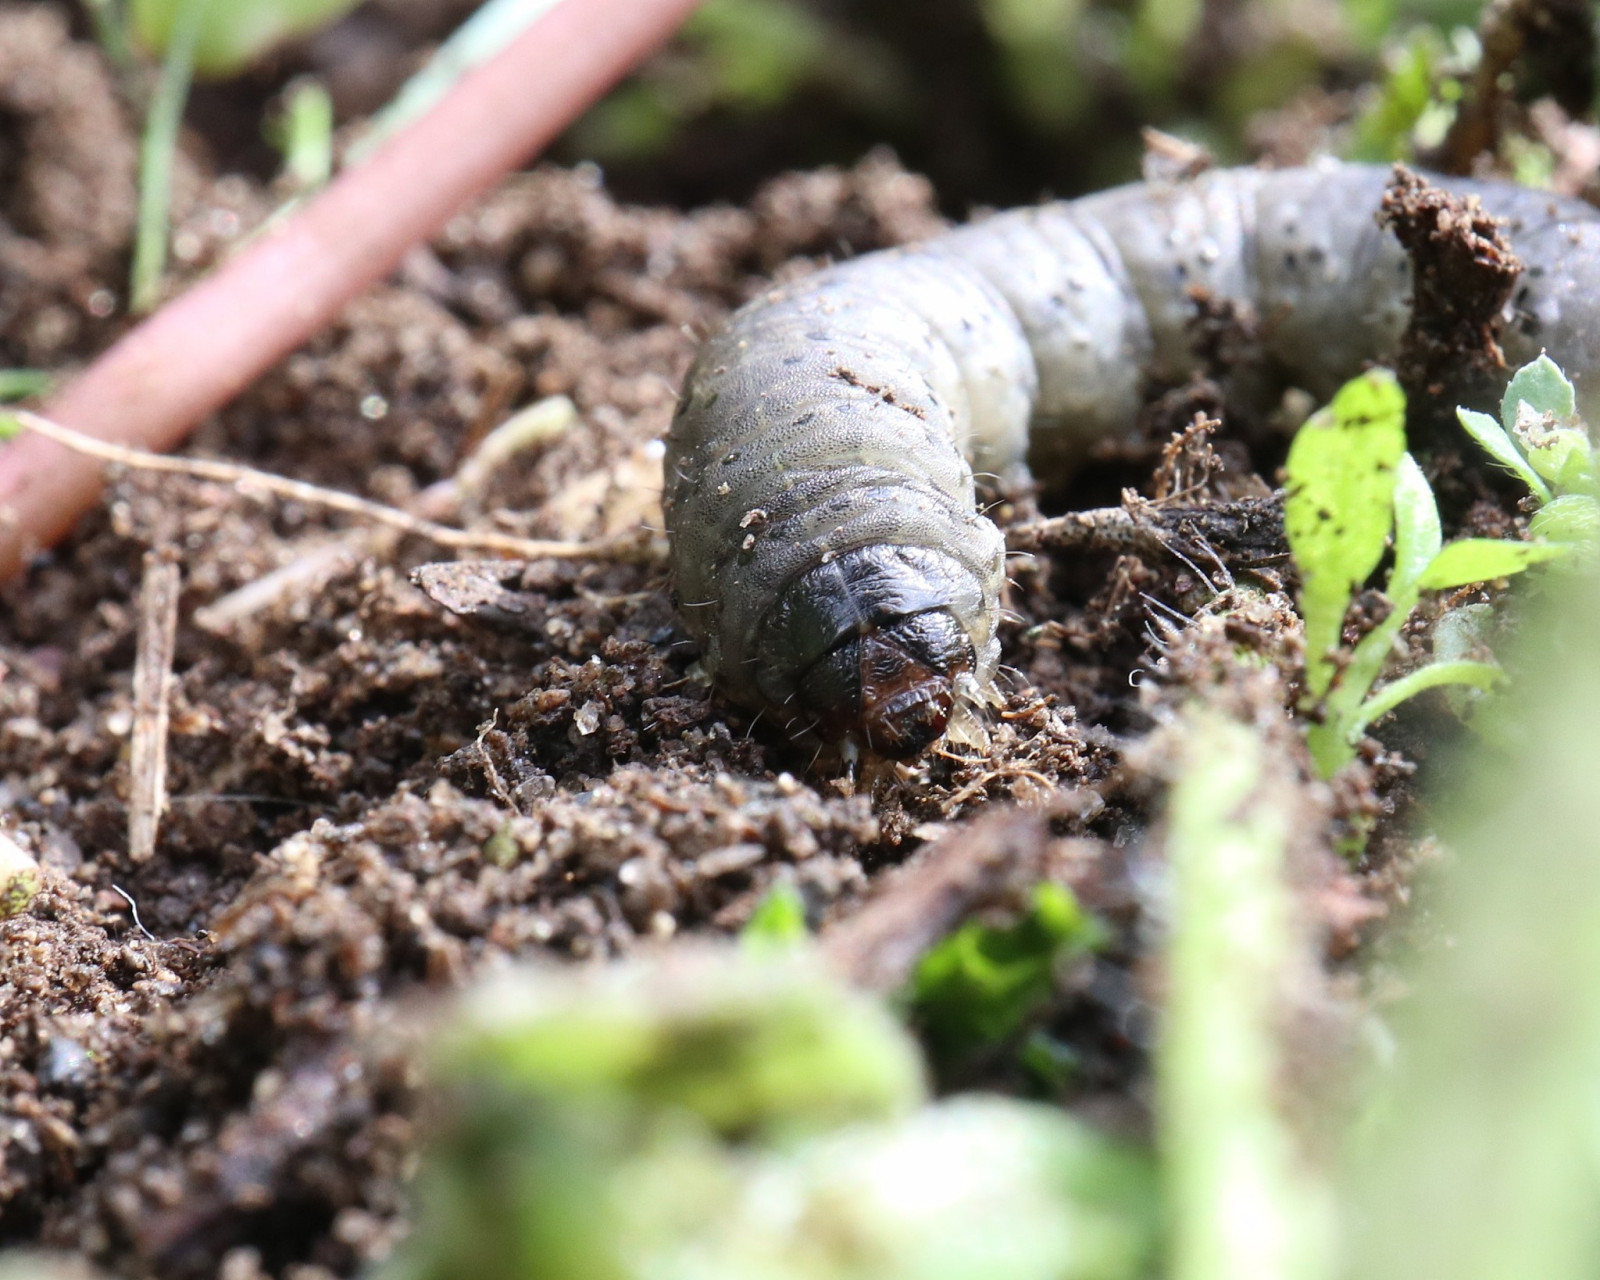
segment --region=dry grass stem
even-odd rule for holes
[[[130,788],[128,804],[128,846],[130,861],[143,864],[153,855],[160,818],[166,803],[166,759],[173,660],[175,651],[180,577],[179,566],[158,550],[146,553],[140,597],[136,657],[133,678],[134,713],[130,755]]]
[[[651,560],[656,558],[648,542],[635,536],[591,541],[570,541],[531,539],[495,531],[471,531],[452,528],[358,496],[225,461],[169,456],[103,441],[26,411],[12,411],[11,416],[27,429],[75,451],[119,466],[229,484],[243,495],[263,494],[346,513],[431,541],[440,546],[526,559],[584,559]]]

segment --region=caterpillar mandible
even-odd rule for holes
[[[1295,170],[1217,169],[1185,182],[1129,185],[1092,196],[1005,213],[915,246],[864,255],[760,295],[703,344],[687,375],[667,443],[665,504],[679,613],[719,686],[733,700],[818,736],[900,759],[916,755],[944,735],[957,704],[988,689],[996,671],[1004,547],[999,530],[975,510],[974,470],[1004,474],[1029,463],[1043,479],[1061,474],[1100,436],[1131,430],[1149,384],[1180,382],[1198,366],[1191,328],[1195,288],[1261,316],[1262,357],[1277,381],[1325,398],[1366,362],[1391,354],[1409,318],[1410,262],[1376,218],[1388,170],[1330,162]],[[1526,269],[1507,317],[1503,343],[1512,368],[1546,348],[1571,376],[1589,413],[1600,407],[1600,213],[1584,204],[1503,183],[1441,180],[1446,189],[1478,196],[1489,213],[1504,220]]]

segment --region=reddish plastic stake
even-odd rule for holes
[[[303,209],[125,335],[44,408],[45,416],[105,440],[159,451],[175,446],[191,429],[336,316],[351,298],[392,270],[409,248],[435,234],[461,205],[527,160],[672,33],[699,0],[564,0],[489,61],[470,73],[427,115],[403,130],[364,162],[342,174]],[[36,435],[26,434],[0,449],[0,581],[12,577],[30,552],[58,540],[95,500],[101,487],[99,463]]]

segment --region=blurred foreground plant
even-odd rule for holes
[[[576,1280],[1131,1280],[1148,1272],[1154,1199],[1146,1165],[1055,1109],[982,1096],[928,1105],[914,1044],[880,1005],[826,977],[801,957],[765,958],[731,951],[687,953],[580,975],[548,969],[505,974],[467,1003],[436,1056],[449,1104],[419,1191],[422,1213],[409,1243],[383,1274],[390,1280],[455,1277]]]
[[[1573,1280],[1600,1274],[1600,982],[1600,706],[1600,584],[1586,574],[1565,576],[1526,621],[1509,663],[1518,676],[1516,699],[1502,699],[1460,779],[1435,805],[1452,852],[1430,904],[1433,944],[1422,958],[1396,1023],[1398,1051],[1392,1076],[1378,1076],[1379,1100],[1363,1128],[1348,1180],[1351,1280]]]
[[[187,22],[195,23],[193,65],[200,75],[225,76],[244,70],[276,45],[288,39],[313,32],[353,9],[360,0],[129,0],[128,16],[134,36],[143,47],[164,55]]]

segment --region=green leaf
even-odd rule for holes
[[[1099,928],[1067,889],[1047,881],[1035,889],[1030,913],[1012,926],[996,927],[970,921],[927,951],[919,963],[911,981],[911,1012],[937,1058],[950,1061],[1007,1039],[1021,1027],[1031,1012],[1053,989],[1055,967],[1065,954],[1090,950],[1099,938]]]
[[[1295,834],[1301,827],[1293,765],[1256,725],[1231,720],[1212,707],[1190,706],[1179,721],[1165,839],[1169,881],[1164,1015],[1156,1053],[1158,1136],[1169,1211],[1168,1264],[1159,1274],[1169,1280],[1309,1280],[1337,1274],[1326,1265],[1332,1205],[1318,1165],[1310,1160],[1283,1100],[1290,1042],[1283,1032],[1290,1005],[1284,978],[1308,956],[1296,922],[1300,912],[1290,882]]]
[[[1539,564],[1570,554],[1571,544],[1551,543],[1524,543],[1495,539],[1469,538],[1447,545],[1422,574],[1418,585],[1425,589],[1441,590],[1511,576]]]
[[[1564,494],[1543,506],[1531,519],[1530,528],[1535,537],[1559,543],[1580,544],[1591,548],[1600,543],[1600,502],[1586,494]]]
[[[311,79],[303,79],[286,88],[283,115],[269,124],[270,139],[284,156],[284,175],[293,189],[300,192],[312,191],[326,184],[333,173],[334,149],[333,145],[334,107],[331,96],[321,83]]]
[[[1510,380],[1503,397],[1501,409],[1502,422],[1508,430],[1517,422],[1519,403],[1526,403],[1539,415],[1551,415],[1564,423],[1576,415],[1575,389],[1558,365],[1542,352],[1537,359],[1519,369]]]
[[[1457,416],[1463,427],[1496,462],[1514,474],[1543,502],[1548,502],[1552,495],[1548,487],[1521,455],[1506,430],[1493,418],[1486,414],[1458,407]]]
[[[1352,744],[1358,741],[1369,725],[1404,701],[1429,689],[1447,686],[1467,686],[1483,690],[1491,689],[1506,678],[1502,669],[1491,663],[1463,660],[1432,663],[1386,685],[1364,703],[1358,715],[1348,728],[1348,741]]]
[[[224,76],[241,72],[276,45],[292,37],[309,34],[353,9],[360,0],[205,0],[194,55],[194,68],[201,75]],[[131,0],[130,16],[135,36],[144,47],[165,54],[177,28],[179,13],[187,0]]]
[[[1540,414],[1524,401],[1518,405],[1513,433],[1533,469],[1559,490],[1574,488],[1591,475],[1592,450],[1586,430],[1580,426],[1562,425],[1562,420]]]
[[[1445,53],[1442,39],[1431,27],[1424,27],[1412,34],[1405,45],[1389,54],[1383,78],[1356,121],[1350,149],[1351,159],[1381,162],[1410,159],[1414,153],[1413,130],[1435,100],[1435,85]],[[1387,16],[1379,23],[1387,40],[1391,35],[1392,17]]]
[[[1434,626],[1432,646],[1435,659],[1441,661],[1454,661],[1468,658],[1472,654],[1487,651],[1495,616],[1493,605],[1479,602],[1466,604],[1445,613]]]
[[[783,950],[804,940],[808,935],[805,902],[798,888],[788,881],[780,881],[772,886],[760,901],[739,935],[746,949],[758,951]]]
[[[1394,494],[1395,530],[1395,561],[1389,585],[1390,596],[1403,596],[1411,591],[1428,565],[1438,554],[1442,541],[1440,518],[1432,490],[1414,458],[1408,452],[1402,457]]]
[[[0,401],[12,401],[40,395],[48,389],[52,379],[46,371],[23,368],[0,369]]]
[[[1391,372],[1377,368],[1345,384],[1328,407],[1315,415],[1298,431],[1287,458],[1288,490],[1285,507],[1285,531],[1303,581],[1301,608],[1306,623],[1307,685],[1312,697],[1320,697],[1331,684],[1335,668],[1327,654],[1337,646],[1344,613],[1354,592],[1363,584],[1382,558],[1393,519],[1396,480],[1404,449],[1404,395]]]

